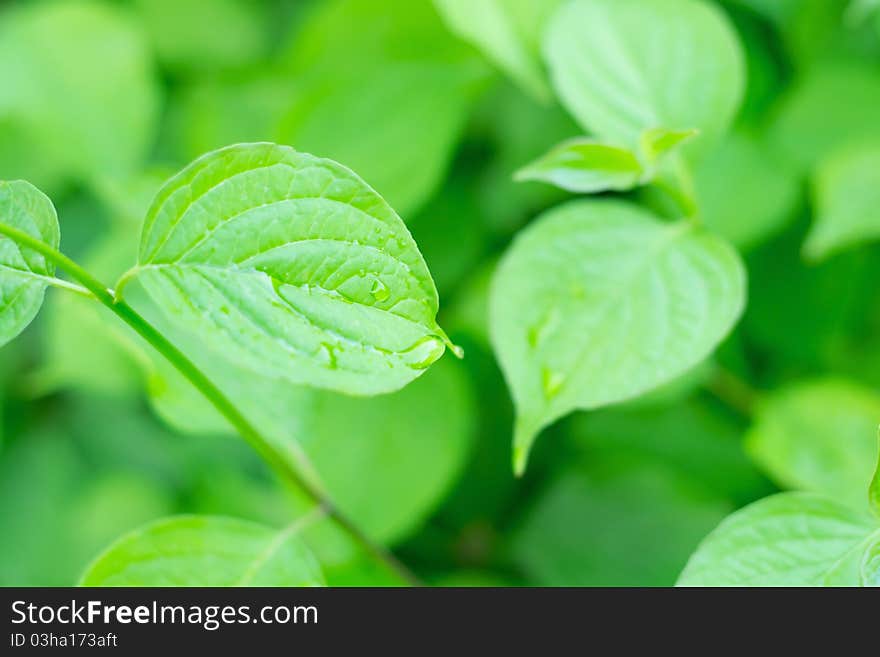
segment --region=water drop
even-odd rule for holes
[[[379,279],[375,279],[371,289],[371,294],[377,302],[382,302],[386,300],[390,297],[390,292],[387,286]]]

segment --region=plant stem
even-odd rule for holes
[[[412,586],[420,586],[421,582],[391,551],[373,541],[314,484],[300,474],[298,470],[274,448],[229,399],[195,364],[151,324],[123,300],[117,298],[115,293],[75,262],[57,250],[25,232],[0,222],[0,234],[40,254],[65,271],[148,342],[200,391],[264,460],[281,476],[299,489],[342,529],[366,552],[384,563]]]
[[[735,374],[723,367],[716,367],[706,386],[709,391],[728,406],[747,418],[752,416],[754,408],[760,397],[760,393],[747,382]]]

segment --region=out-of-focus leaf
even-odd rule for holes
[[[169,491],[162,487],[162,483],[131,473],[114,472],[96,477],[90,477],[83,489],[71,500],[71,504],[65,509],[67,523],[73,528],[68,545],[83,560],[92,558],[96,551],[100,550],[123,533],[174,512],[175,503]]]
[[[295,80],[289,76],[275,73],[265,74],[261,72],[241,79],[205,80],[181,89],[171,105],[168,123],[163,139],[163,147],[173,159],[191,160],[204,153],[235,143],[266,141],[283,141],[279,136],[281,121],[301,92]]]
[[[843,380],[825,379],[801,383],[777,391],[762,404],[746,440],[748,451],[762,468],[783,487],[819,493],[855,508],[863,508],[866,502],[866,490],[877,461],[877,428],[880,424],[880,394]]]
[[[68,586],[74,582],[77,572],[88,555],[78,554],[58,549],[58,545],[69,541],[65,525],[68,500],[75,495],[82,478],[82,466],[68,436],[55,434],[33,434],[29,432],[19,437],[22,441],[11,446],[3,446],[0,462],[0,534],[5,537],[0,543],[0,586]],[[21,503],[21,499],[27,499],[27,506]]]
[[[181,328],[198,334],[206,345],[227,360],[270,377],[357,394],[375,394],[398,389],[424,372],[444,352],[445,335],[435,321],[439,301],[430,273],[403,222],[389,205],[354,173],[339,164],[271,143],[238,145],[216,151],[197,160],[163,186],[147,216],[142,234],[138,265],[131,273],[147,290],[159,308]]]
[[[748,248],[757,244],[779,231],[793,216],[799,192],[799,184],[795,174],[757,139],[743,132],[733,132],[699,162],[695,170],[695,177],[700,213],[708,227],[741,248]]]
[[[589,194],[605,191],[624,191],[649,182],[654,176],[663,159],[696,133],[692,131],[679,131],[656,128],[644,132],[639,141],[639,147],[637,151],[608,144],[589,138],[578,138],[561,143],[537,160],[518,171],[513,177],[518,181],[544,181],[571,192]]]
[[[870,518],[822,496],[810,493],[785,493],[766,498],[735,513],[725,520],[702,543],[688,563],[678,582],[682,586],[854,586],[862,583],[857,569],[850,568],[850,557],[856,557],[856,565],[865,552],[871,533],[877,530]]]
[[[880,75],[866,65],[859,63],[826,63],[811,69],[792,86],[775,115],[769,134],[770,143],[802,171],[809,171],[826,157],[839,148],[880,137],[880,124],[876,119],[875,107],[880,106]]]
[[[628,149],[602,143],[589,138],[580,138],[561,143],[540,158],[521,169],[515,175],[515,179],[520,182],[529,181],[542,181],[572,192],[588,194],[612,190],[619,191],[631,189],[638,185],[643,172],[641,164],[635,154]]]
[[[334,0],[319,7],[294,38],[294,46],[289,59],[290,70],[302,84],[301,91],[283,121],[277,140],[343,162],[357,172],[405,216],[420,208],[437,188],[449,163],[473,101],[486,76],[486,67],[445,29],[429,0]]]
[[[414,530],[437,505],[460,473],[471,446],[474,429],[474,412],[472,394],[457,362],[444,360],[416,382],[395,394],[371,399],[360,399],[328,393],[317,393],[309,422],[301,437],[303,447],[331,498],[373,538],[383,543],[393,543]],[[344,563],[352,557],[348,541],[330,522],[322,522],[304,534],[325,563]]]
[[[87,179],[96,174],[131,172],[141,164],[151,144],[158,114],[159,95],[145,39],[127,12],[110,4],[85,0],[64,2],[36,3],[0,13],[0,144],[0,177],[22,177],[52,187],[69,178]],[[11,127],[12,139],[5,137]]]
[[[140,364],[146,362],[147,353],[136,334],[123,324],[107,309],[89,298],[68,294],[54,294],[47,300],[42,331],[44,355],[40,368],[29,377],[29,387],[34,394],[45,394],[64,389],[75,388],[99,392],[116,397],[134,395],[141,387]],[[120,218],[117,226],[96,240],[90,249],[80,258],[80,262],[100,280],[113,281],[136,261],[137,229],[124,218]]]
[[[435,0],[435,4],[453,31],[482,49],[489,58],[495,62],[524,88],[540,100],[547,100],[551,92],[540,59],[541,36],[546,23],[555,10],[562,4],[562,0],[485,0],[478,2],[467,0]]]
[[[554,86],[565,106],[585,128],[599,137],[623,145],[634,146],[644,130],[654,128],[679,129],[699,129],[703,135],[701,142],[711,142],[727,128],[740,103],[744,82],[743,59],[735,33],[717,7],[699,0],[573,0],[559,9],[553,16],[544,35],[544,50]]]
[[[310,152],[320,153],[345,163],[356,170],[396,208],[403,214],[410,214],[427,200],[439,184],[452,156],[480,78],[473,69],[428,61],[389,63],[366,72],[338,73],[315,81],[294,104],[283,120],[279,140]]]
[[[656,408],[618,408],[576,415],[573,419],[572,433],[587,462],[605,462],[611,460],[658,463],[681,474],[721,498],[732,500],[740,506],[773,491],[772,487],[749,461],[742,446],[740,427],[728,417],[696,399]]]
[[[559,105],[547,106],[543,105],[509,85],[500,85],[481,107],[475,121],[481,124],[492,147],[492,158],[483,165],[478,173],[478,194],[484,220],[497,233],[509,235],[538,212],[569,197],[563,190],[535,182],[517,183],[512,177],[523,164],[541,156],[550,145],[576,137],[583,132]]]
[[[54,277],[55,265],[42,255],[22,246],[5,235],[0,234],[0,347],[12,340],[28,326],[37,314],[42,305],[49,278]],[[60,240],[60,230],[54,206],[46,196],[31,184],[23,181],[6,182],[0,180],[0,222],[39,240],[57,250]]]
[[[456,334],[465,333],[471,338],[478,341],[486,347],[490,347],[489,326],[489,300],[491,284],[497,265],[495,259],[486,263],[468,279],[464,283],[455,298],[452,304],[446,311],[446,317],[452,332]]]
[[[532,584],[548,586],[671,586],[702,536],[729,511],[728,505],[709,496],[698,487],[662,468],[642,467],[620,473],[604,474],[573,470],[563,475],[539,496],[512,540],[512,558],[524,570]],[[650,540],[661,535],[663,540]]]
[[[837,152],[821,163],[814,179],[814,203],[816,214],[813,225],[804,246],[805,255],[813,259],[819,259],[857,244],[880,237],[880,142],[868,145],[862,144]]]
[[[476,197],[477,191],[468,173],[447,180],[442,191],[417,214],[407,221],[407,226],[420,249],[436,283],[441,298],[446,298],[474,268],[478,267],[481,259],[489,249],[488,230],[483,221]]]
[[[280,531],[252,523],[230,518],[203,516],[180,516],[157,521],[119,539],[91,564],[80,581],[80,586],[298,586],[321,586],[324,580],[316,560],[299,538],[300,521]]]
[[[266,17],[262,13],[260,4],[247,0],[134,0],[138,15],[161,62],[172,70],[190,73],[238,68],[258,61],[266,51],[267,31]]]
[[[803,232],[792,230],[754,250],[748,262],[750,279],[762,282],[750,287],[748,307],[742,324],[748,339],[765,353],[773,353],[768,366],[826,369],[848,334],[862,328],[866,318],[865,303],[876,288],[876,274],[868,258],[855,254],[850,257],[834,258],[817,265],[806,264],[802,256]]]
[[[515,468],[523,471],[530,446],[541,429],[574,409],[591,409],[633,398],[678,376],[704,359],[733,327],[744,307],[745,273],[737,254],[727,244],[689,223],[665,224],[637,206],[617,201],[577,201],[549,212],[520,234],[495,273],[490,302],[491,338],[517,406],[514,451]]]
[[[870,484],[868,494],[870,507],[876,516],[880,517],[880,454],[878,454],[878,459],[872,480]]]

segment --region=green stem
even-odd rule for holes
[[[722,367],[716,367],[706,386],[710,392],[727,405],[742,415],[748,418],[753,415],[754,409],[760,398],[760,393],[747,382],[732,372]]]
[[[282,477],[293,484],[321,509],[366,552],[384,563],[412,586],[422,585],[417,577],[388,550],[371,539],[321,491],[276,450],[212,381],[184,354],[153,326],[115,293],[70,258],[38,239],[14,227],[0,223],[0,233],[43,256],[65,271],[148,342],[200,391],[264,460]]]

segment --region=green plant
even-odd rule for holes
[[[0,535],[0,584],[439,585],[870,585],[878,583],[876,515],[880,368],[880,180],[880,24],[875,0],[307,0],[22,0],[0,6],[0,181],[0,224]]]

